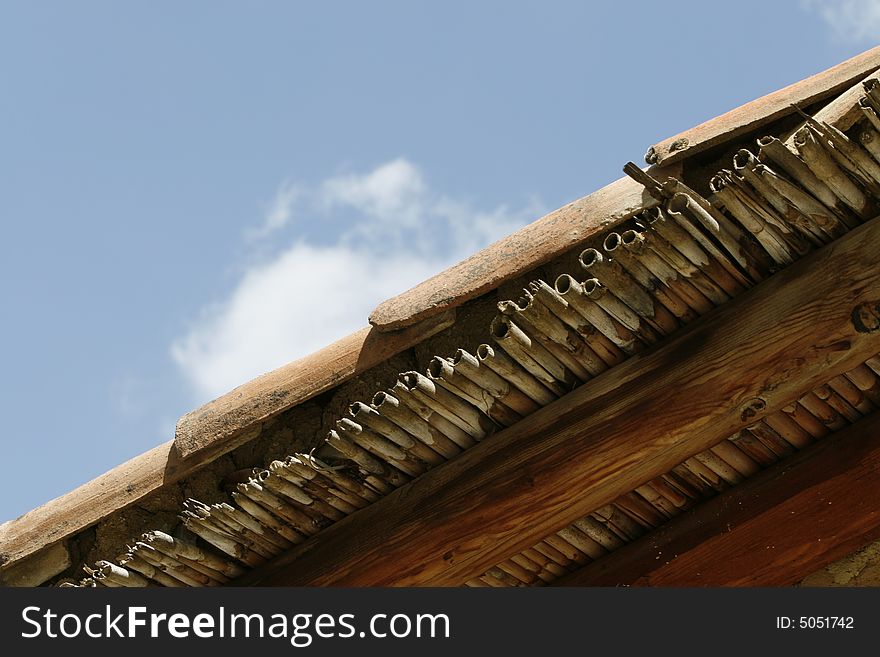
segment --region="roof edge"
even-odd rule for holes
[[[182,457],[187,458],[222,444],[224,453],[241,444],[239,437],[251,427],[338,385],[452,325],[455,320],[455,310],[428,318],[401,331],[383,333],[372,327],[366,327],[311,354],[260,376],[183,416],[177,422],[174,442]]]
[[[569,251],[592,236],[657,203],[642,185],[627,177],[623,177],[591,194],[565,205],[397,296],[380,303],[370,315],[369,322],[380,331],[398,330],[465,303]],[[663,179],[674,174],[673,168],[652,168],[648,171],[656,178]]]
[[[0,580],[4,580],[14,564],[41,551],[55,546],[113,513],[120,511],[162,488],[177,482],[226,453],[259,435],[262,422],[379,364],[453,324],[456,313],[450,311],[402,331],[385,333],[366,327],[320,350],[259,377],[183,416],[178,422],[175,438],[131,459],[71,491],[0,525]]]
[[[624,177],[592,194],[566,205],[401,294],[379,304],[370,315],[369,323],[383,331],[395,330],[422,320],[444,310],[456,307],[560,255],[597,232],[628,217],[637,210],[657,203],[640,186]],[[838,94],[880,68],[880,45],[821,72],[750,102],[652,146],[646,155],[653,176],[661,180],[669,175],[663,168],[678,165],[687,157],[700,153],[727,140],[734,139],[794,112],[794,104],[807,106]]]
[[[792,113],[794,109],[792,105],[806,106],[838,94],[870,74],[880,67],[880,45],[828,69],[747,103],[685,131],[664,140],[650,147],[645,157],[648,164],[664,165],[673,163],[706,150],[723,141],[740,136]]]

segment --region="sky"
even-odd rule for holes
[[[169,439],[179,416],[238,385],[362,327],[374,306],[543,214],[615,180],[628,159],[640,163],[648,145],[867,50],[880,38],[880,0],[605,2],[521,1],[445,2],[125,2],[3,1],[0,5],[0,304],[0,404],[4,473],[0,483],[0,521],[10,519]]]

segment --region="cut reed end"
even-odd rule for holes
[[[657,206],[657,207],[647,209],[642,213],[642,217],[648,225],[650,225],[662,219],[663,219],[663,211],[661,207]]]
[[[523,296],[519,297],[516,302],[517,309],[521,311],[528,309],[532,302],[533,296],[531,292],[527,290],[523,290],[524,293]]]
[[[360,401],[356,401],[349,406],[349,411],[352,416],[356,417],[358,414],[368,412],[369,408],[367,405]]]
[[[603,248],[609,253],[614,251],[620,246],[621,242],[621,235],[615,232],[610,232],[606,237],[603,242]]]
[[[600,251],[593,248],[588,248],[581,253],[579,257],[580,264],[587,269],[602,263],[604,259]]]
[[[626,230],[621,235],[621,240],[623,245],[626,246],[632,245],[639,241],[640,233],[634,230]]]
[[[562,295],[566,295],[576,282],[569,274],[562,274],[555,279],[554,286],[555,291]]]
[[[754,163],[756,159],[754,155],[747,149],[741,149],[734,155],[733,162],[735,170],[740,170],[748,167]]]
[[[595,278],[591,278],[586,280],[581,284],[585,295],[589,297],[597,297],[604,293],[604,289],[599,280]]]
[[[507,317],[498,314],[493,320],[490,327],[490,334],[497,339],[503,339],[507,337],[510,331],[510,323]]]
[[[685,194],[675,193],[668,203],[667,207],[667,211],[673,214],[677,214],[685,211],[690,202],[688,197]]]
[[[408,371],[400,374],[398,379],[407,389],[411,391],[417,388],[418,385],[419,375],[416,371]]]
[[[437,355],[430,360],[427,369],[428,376],[433,379],[437,379],[442,377],[448,371],[450,367],[447,361]]]
[[[727,186],[727,182],[723,176],[720,173],[715,175],[710,179],[709,186],[711,192],[716,193],[722,190]]]

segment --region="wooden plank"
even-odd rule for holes
[[[797,585],[803,587],[880,587],[880,540],[868,544],[860,549],[826,565],[822,568],[801,580]]]
[[[0,526],[0,572],[4,572],[18,561],[73,535],[111,513],[126,507],[167,484],[176,481],[193,470],[182,464],[173,441],[169,441],[122,464],[82,486]]]
[[[859,99],[866,94],[861,81],[873,78],[877,78],[880,73],[880,69],[875,69],[853,84],[836,98],[813,115],[816,120],[830,124],[845,132],[859,121],[864,119],[864,115],[859,106]]]
[[[814,118],[818,121],[831,125],[845,132],[859,121],[864,119],[864,115],[858,103],[865,93],[862,81],[872,78],[877,78],[880,73],[880,69],[872,71],[866,76],[858,81],[814,114]],[[789,148],[794,148],[794,136],[804,124],[803,122],[796,127],[790,130],[781,139]]]
[[[119,511],[168,485],[174,484],[215,459],[260,434],[261,422],[378,364],[448,326],[454,321],[454,313],[447,313],[404,331],[393,333],[381,333],[373,329],[365,328],[309,356],[289,364],[242,386],[182,418],[178,423],[176,438],[138,456],[68,493],[0,526],[0,573],[18,561],[77,533],[115,512]]]
[[[555,582],[561,586],[787,586],[880,537],[880,413],[876,413],[808,448],[788,460],[760,473],[750,480],[706,502],[647,535]]]
[[[309,585],[460,585],[567,524],[661,474],[832,377],[857,366],[880,349],[880,221],[874,220],[800,261],[683,330],[656,350],[635,356],[505,430],[329,528],[241,580],[244,584]]]
[[[69,552],[63,541],[54,544],[50,547],[16,563],[9,568],[0,572],[0,585],[21,587],[38,586],[59,574],[71,565],[71,560]]]
[[[625,176],[590,195],[573,202],[530,224],[405,292],[378,305],[369,316],[369,323],[383,331],[396,330],[473,299],[583,244],[591,237],[603,232],[646,207],[653,207],[657,203],[640,184]],[[677,169],[665,168],[651,171],[652,175],[662,180],[677,173]]]
[[[792,113],[792,103],[805,107],[840,93],[880,67],[880,47],[875,47],[831,68],[748,103],[652,146],[646,155],[648,163],[668,165],[704,151],[725,141],[739,137]]]
[[[176,426],[175,443],[182,458],[188,458],[200,451],[221,449],[223,454],[241,443],[240,439],[249,428],[344,382],[452,325],[456,316],[454,310],[424,320],[403,330],[386,333],[367,327],[299,360],[294,361],[238,387],[228,393],[181,417]]]

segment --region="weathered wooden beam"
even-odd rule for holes
[[[833,100],[814,114],[813,118],[817,121],[829,124],[844,132],[866,117],[859,106],[859,101],[865,94],[862,82],[871,78],[877,78],[880,73],[880,69],[872,71],[866,76],[857,81]],[[802,123],[781,137],[788,147],[794,149],[794,136],[804,124]]]
[[[724,141],[739,137],[792,113],[792,103],[805,107],[840,93],[880,67],[880,47],[875,47],[831,68],[748,103],[652,146],[646,155],[646,160],[652,164],[671,164],[708,149]]]
[[[71,565],[71,560],[69,552],[65,543],[61,541],[16,563],[7,569],[0,571],[0,585],[21,587],[32,586],[38,586],[61,573]]]
[[[829,379],[860,364],[880,349],[880,221],[875,219],[800,261],[688,327],[654,351],[634,357],[368,507],[335,524],[283,556],[242,579],[242,583],[289,585],[459,585],[580,517],[661,474]]]
[[[113,513],[119,511],[168,485],[174,484],[210,462],[260,434],[261,423],[291,407],[336,386],[449,326],[454,320],[454,311],[430,319],[406,330],[392,333],[382,333],[367,327],[311,355],[291,363],[241,386],[216,400],[184,416],[178,423],[175,439],[137,456],[78,488],[0,526],[0,574],[16,562],[77,533]]]
[[[448,309],[457,307],[583,244],[591,237],[603,232],[642,209],[658,204],[642,186],[629,178],[624,177],[589,195],[573,202],[541,218],[405,292],[378,305],[370,315],[369,322],[381,331],[396,330]],[[677,169],[665,168],[652,171],[653,175],[661,180],[676,173]]]
[[[109,514],[122,509],[169,483],[176,481],[192,471],[180,459],[171,440],[124,463],[70,492],[0,526],[0,572],[4,572],[21,560],[45,549],[50,549],[52,545],[77,533]]]
[[[806,449],[788,460],[760,473],[750,480],[710,500],[643,537],[557,581],[556,586],[778,586],[795,584],[811,573],[880,537],[880,413],[876,413]]]
[[[864,119],[864,115],[859,105],[859,99],[865,95],[865,91],[862,85],[862,81],[872,78],[877,78],[880,73],[880,69],[875,69],[857,81],[837,97],[818,111],[814,116],[816,120],[832,125],[843,131],[847,130],[859,121]]]
[[[187,458],[199,452],[220,448],[223,453],[240,444],[236,439],[253,426],[344,382],[452,325],[456,317],[454,309],[426,319],[402,330],[383,333],[369,326],[311,354],[254,379],[180,418],[175,430],[175,443],[182,457]]]

